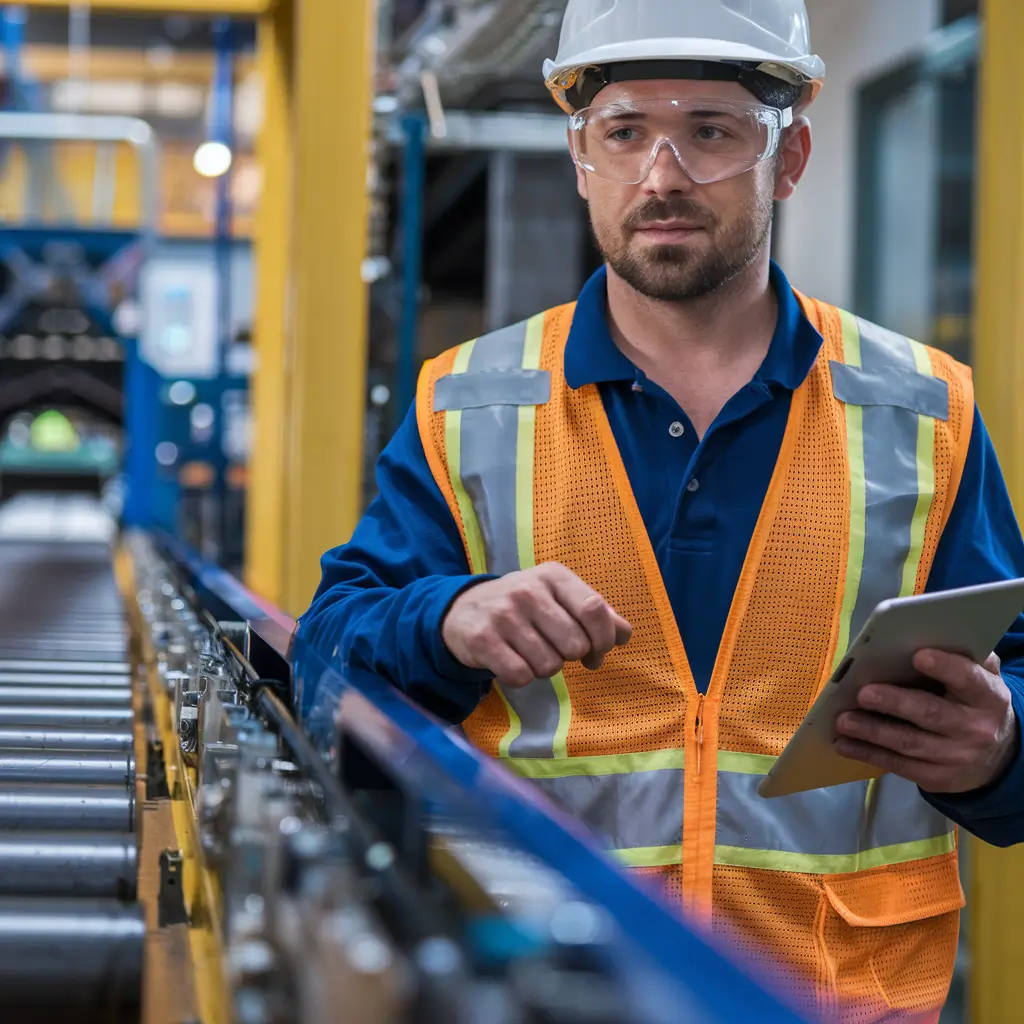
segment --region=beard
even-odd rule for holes
[[[619,229],[599,222],[591,209],[591,225],[596,245],[610,268],[639,294],[658,301],[680,303],[696,300],[715,293],[734,280],[759,259],[769,241],[773,217],[773,201],[770,193],[760,191],[749,207],[733,224],[723,230],[719,216],[692,200],[676,196],[665,199],[653,197],[631,212]],[[631,244],[635,231],[647,223],[679,219],[703,227],[712,245],[700,251],[684,245],[635,246]]]

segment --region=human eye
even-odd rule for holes
[[[609,129],[605,137],[607,141],[619,143],[629,143],[637,141],[640,137],[640,133],[639,129],[633,126],[621,125]]]
[[[715,142],[725,140],[731,136],[725,129],[718,125],[706,123],[697,127],[694,134],[697,139],[702,142]]]

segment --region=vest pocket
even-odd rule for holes
[[[965,897],[959,879],[957,852],[953,851],[938,857],[892,865],[872,870],[847,874],[823,876],[822,880],[825,893],[834,911],[848,926],[878,928],[924,920],[961,909],[965,904]]]
[[[957,856],[956,851],[941,856],[845,875],[822,876],[822,883],[825,900],[818,935],[841,1020],[882,1021],[892,1009],[914,1015],[936,1011],[945,1003],[953,970],[959,934],[959,911],[966,903],[958,875]]]

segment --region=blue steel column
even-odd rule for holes
[[[20,86],[22,77],[21,52],[24,40],[24,27],[26,19],[25,7],[20,6],[4,6],[0,15],[0,30],[6,71],[14,89]]]
[[[215,255],[217,278],[217,329],[215,393],[218,405],[214,407],[214,423],[211,442],[213,450],[214,480],[214,499],[216,506],[217,535],[215,542],[218,558],[223,558],[227,540],[226,506],[228,462],[224,446],[225,437],[223,395],[225,384],[225,353],[231,342],[232,316],[232,206],[231,193],[234,159],[231,165],[216,181]],[[229,19],[224,18],[214,21],[215,59],[211,140],[223,143],[234,153],[234,53],[232,25]]]
[[[414,401],[418,369],[417,359],[423,252],[423,217],[426,159],[427,121],[422,115],[408,115],[402,123],[404,137],[403,186],[401,214],[403,293],[398,355],[397,400],[395,407],[395,425],[399,424]]]

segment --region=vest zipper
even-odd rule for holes
[[[699,692],[696,712],[695,725],[695,737],[697,749],[697,772],[698,778],[701,774],[702,766],[702,751],[704,736],[704,718],[703,714],[706,695]]]

